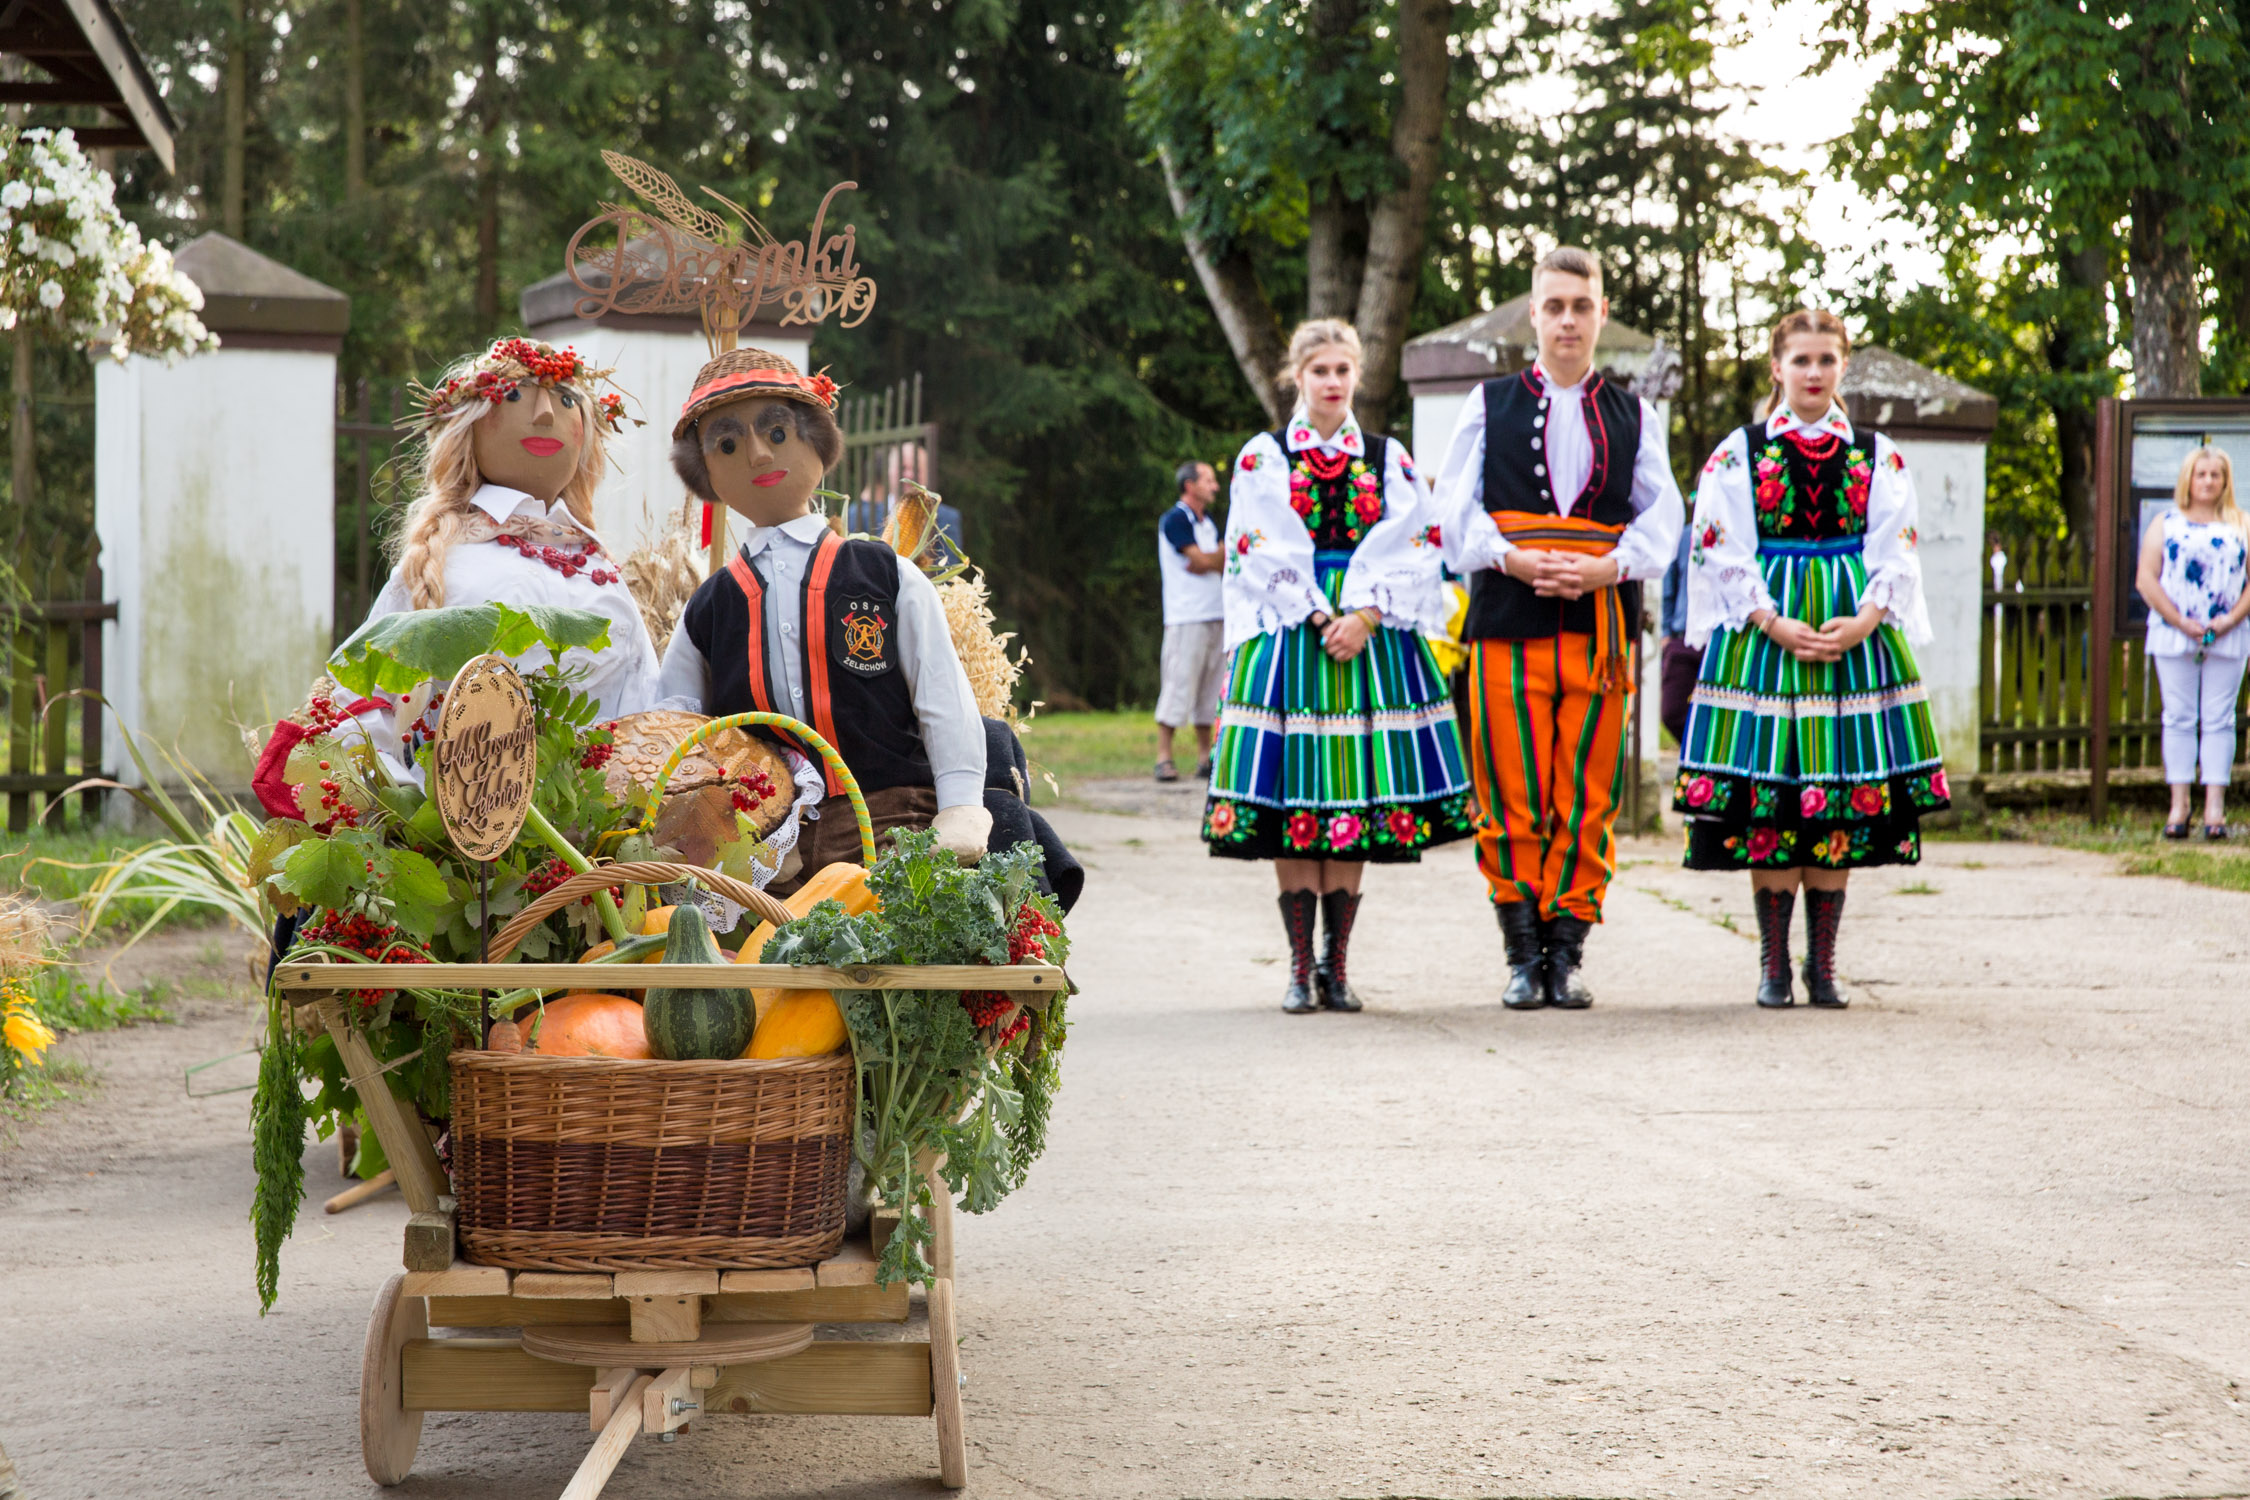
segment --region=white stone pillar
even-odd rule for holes
[[[160,747],[221,788],[246,788],[252,763],[239,728],[265,724],[299,705],[332,647],[335,567],[334,446],[336,363],[350,304],[343,296],[215,233],[182,247],[177,264],[206,292],[205,322],[221,339],[221,349],[168,366],[138,357],[97,363],[95,509],[106,585],[119,605],[119,618],[104,627],[105,691],[114,710],[105,733],[104,763],[130,784],[140,779],[116,726],[129,726],[145,748]],[[178,779],[179,770],[161,762],[150,768],[164,782]]]

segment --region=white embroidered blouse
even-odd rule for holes
[[[1716,628],[1742,629],[1753,614],[1777,609],[1758,561],[1759,540],[1752,454],[1743,428],[1730,433],[1705,464],[1696,490],[1687,576],[1687,643],[1700,647]],[[1918,555],[1918,505],[1911,477],[1897,448],[1885,435],[1875,435],[1862,555],[1867,581],[1860,600],[1879,604],[1912,645],[1932,638]],[[1856,435],[1841,405],[1834,405],[1819,424],[1806,424],[1783,403],[1763,426],[1769,439],[1812,425],[1851,444]]]
[[[1340,592],[1333,606],[1318,582],[1311,534],[1291,502],[1290,476],[1293,461],[1272,433],[1261,432],[1242,448],[1231,477],[1224,569],[1225,646],[1230,650],[1247,640],[1304,623],[1311,615],[1374,607],[1386,627],[1443,632],[1449,603],[1441,585],[1439,531],[1404,443],[1389,440],[1379,485],[1384,512],[1353,550]],[[1349,413],[1333,435],[1323,439],[1300,407],[1284,429],[1295,449],[1364,459],[1368,445],[1355,418]]]
[[[605,553],[588,559],[573,576],[500,540],[504,534],[533,547],[553,547],[573,559],[599,538],[559,503],[550,508],[523,492],[487,483],[470,499],[477,512],[443,561],[447,606],[470,606],[492,602],[560,607],[597,613],[610,621],[610,645],[600,652],[574,648],[563,655],[563,669],[578,673],[575,686],[597,699],[604,720],[653,708],[657,696],[658,662],[636,601],[618,574],[620,560]],[[375,746],[394,760],[405,760],[398,710],[404,700],[394,695],[378,695],[383,708],[357,716]],[[412,588],[395,567],[370,610],[369,619],[412,610]],[[527,667],[544,666],[550,653],[536,646],[519,661]],[[609,581],[594,582],[596,569]]]

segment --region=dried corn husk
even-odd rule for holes
[[[881,538],[903,556],[917,559],[926,551],[935,522],[939,498],[916,481],[906,480],[900,496],[893,508]]]
[[[690,506],[677,517],[672,527],[656,542],[635,550],[619,565],[622,575],[640,610],[656,653],[661,657],[684,607],[704,578],[705,554],[689,518]]]

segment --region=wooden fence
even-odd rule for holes
[[[102,624],[118,617],[117,603],[104,601],[101,570],[96,563],[80,579],[64,573],[59,565],[45,582],[48,599],[30,605],[13,622],[13,659],[7,694],[9,764],[0,786],[7,798],[9,832],[22,833],[31,826],[36,799],[40,817],[49,827],[61,827],[67,815],[57,796],[79,781],[109,775],[101,766],[103,727]],[[104,793],[97,789],[80,793],[80,826],[92,826],[102,815]],[[73,689],[88,690],[75,704],[61,700]]]
[[[1983,597],[1980,769],[1989,774],[2088,772],[2091,766],[2090,628],[2093,602],[2090,562],[2073,542],[2048,537],[1995,538],[1997,553],[2006,560],[1996,587],[1988,581]],[[2161,766],[2160,690],[2137,633],[2110,643],[2109,767],[2113,770]],[[2238,764],[2249,745],[2242,703],[2238,702]]]
[[[389,570],[381,555],[382,537],[389,532],[385,493],[392,487],[381,483],[387,466],[408,432],[394,420],[408,409],[405,393],[385,387],[380,393],[364,378],[348,393],[339,385],[339,416],[336,426],[336,548],[333,643],[339,644],[363,623]]]

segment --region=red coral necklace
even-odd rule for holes
[[[621,574],[596,566],[593,560],[603,555],[599,542],[589,541],[581,553],[568,553],[557,547],[538,545],[521,536],[503,533],[493,539],[496,544],[512,548],[525,558],[539,562],[568,579],[584,572],[596,586],[619,582]]]

